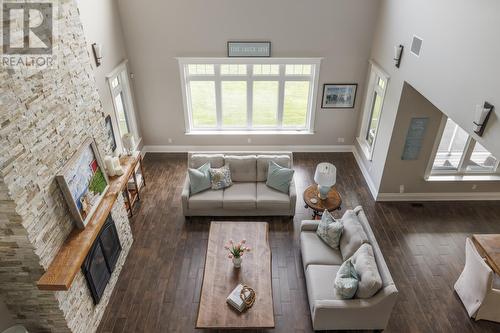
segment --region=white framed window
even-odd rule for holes
[[[133,134],[137,144],[139,143],[140,139],[138,131],[132,94],[130,84],[128,77],[127,60],[126,60],[119,65],[109,74],[106,76],[110,90],[118,128],[120,142],[124,134],[130,133]]]
[[[309,133],[313,131],[320,62],[321,58],[178,58],[181,78],[186,128],[186,133],[206,133],[210,132],[238,134],[244,132],[284,133],[288,132],[301,133]]]
[[[434,152],[428,168],[427,176],[442,175],[496,175],[500,173],[500,161],[451,119],[444,115],[437,141],[435,145]]]
[[[381,68],[372,61],[370,61],[370,75],[364,104],[361,130],[358,139],[358,141],[367,158],[372,161],[373,151],[375,144],[382,114],[384,101],[388,83],[389,77]]]

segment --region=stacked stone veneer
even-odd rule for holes
[[[73,227],[71,218],[55,177],[86,138],[94,137],[102,154],[109,153],[110,149],[106,136],[104,115],[97,90],[90,58],[75,0],[59,0],[55,24],[58,34],[54,41],[56,58],[55,67],[41,70],[21,68],[12,69],[0,68],[0,294],[18,322],[24,325],[32,332],[92,332],[96,330],[132,243],[132,237],[127,216],[121,195],[113,208],[112,213],[123,249],[114,272],[98,307],[94,305],[84,277],[81,271],[76,277],[69,291],[53,292],[37,290],[36,282],[52,261]]]

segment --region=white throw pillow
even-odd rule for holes
[[[373,297],[382,287],[383,284],[374,255],[373,249],[371,245],[366,243],[361,246],[351,258],[351,260],[358,275],[359,282],[357,291],[356,292],[356,298],[365,299]]]
[[[369,242],[367,236],[354,211],[347,211],[341,219],[344,227],[340,241],[340,248],[342,255],[344,261],[350,258],[359,248],[363,244]]]

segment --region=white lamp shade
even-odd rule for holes
[[[322,163],[318,164],[314,177],[314,180],[318,185],[323,186],[330,187],[336,184],[336,168],[333,164],[324,162],[326,163]]]
[[[128,151],[134,151],[135,149],[135,140],[133,135],[129,133],[123,135],[122,140],[123,147]]]

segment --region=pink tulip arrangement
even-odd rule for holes
[[[247,240],[243,239],[238,243],[233,242],[233,240],[229,240],[229,241],[224,247],[225,249],[229,251],[228,258],[232,259],[233,258],[238,258],[242,257],[245,252],[250,252],[251,248],[245,245]]]

